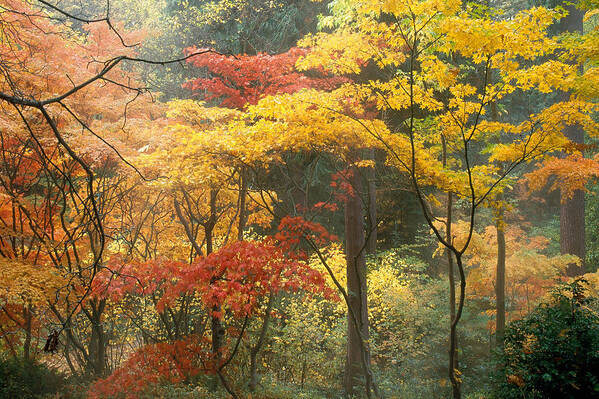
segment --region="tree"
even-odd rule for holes
[[[304,88],[317,87],[326,90],[336,88],[344,79],[324,76],[320,77],[311,77],[295,70],[295,64],[300,56],[306,55],[306,50],[293,48],[284,53],[273,55],[262,53],[251,56],[244,55],[232,56],[205,54],[189,58],[188,62],[199,68],[206,68],[211,76],[197,78],[185,83],[184,87],[191,89],[196,95],[203,94],[206,101],[219,100],[221,106],[238,109],[242,109],[249,104],[256,104],[260,98],[270,95],[284,93],[292,93]],[[197,53],[199,49],[192,47],[185,50],[187,54]]]
[[[176,381],[201,372],[218,375],[225,388],[234,397],[238,397],[223,373],[224,368],[232,361],[244,336],[249,320],[259,312],[261,300],[282,291],[292,292],[301,289],[305,292],[330,296],[333,292],[324,285],[324,275],[306,263],[302,253],[293,251],[293,246],[297,238],[294,232],[299,220],[286,220],[281,225],[281,231],[275,236],[261,241],[236,241],[216,251],[196,259],[191,265],[165,260],[155,260],[143,263],[128,262],[117,269],[121,276],[120,281],[114,281],[110,272],[100,276],[95,291],[116,301],[120,301],[126,295],[152,296],[157,294],[156,311],[161,312],[168,307],[175,308],[176,302],[187,295],[197,295],[207,313],[213,319],[223,320],[225,315],[242,323],[237,332],[229,325],[229,335],[234,334],[235,341],[228,343],[223,335],[215,353],[214,349],[214,334],[211,340],[199,336],[175,337],[174,341],[145,346],[121,368],[108,378],[97,383],[92,392],[92,397],[114,391],[118,385],[118,392],[138,393],[148,388],[148,383],[165,378]],[[317,228],[313,233],[323,243],[330,239],[326,231]],[[163,364],[159,361],[163,356],[172,357],[175,362]],[[192,351],[196,356],[183,355],[186,351]],[[303,227],[318,227],[304,222]]]
[[[368,331],[366,279],[364,258],[365,252],[364,217],[362,211],[362,204],[360,184],[360,168],[372,167],[372,161],[362,161],[357,155],[361,149],[376,147],[376,142],[363,131],[362,124],[371,125],[379,121],[372,121],[367,109],[363,108],[358,101],[344,101],[348,98],[342,89],[338,97],[333,95],[322,98],[327,104],[314,102],[314,96],[323,93],[313,89],[307,89],[294,94],[283,94],[265,98],[247,109],[251,117],[258,119],[248,134],[248,140],[261,143],[266,153],[292,149],[296,151],[304,149],[329,153],[339,159],[346,168],[335,175],[339,180],[331,183],[338,187],[340,200],[345,204],[345,236],[347,287],[342,287],[328,266],[328,272],[346,303],[348,313],[348,338],[345,386],[348,394],[354,391],[354,386],[360,375],[364,376],[365,388],[369,395],[375,390],[367,341]],[[309,234],[303,236],[313,250],[317,249],[311,242]],[[355,119],[343,117],[343,112],[351,111]],[[326,265],[325,257],[319,256],[320,260]],[[288,133],[284,136],[280,135],[281,130]]]
[[[489,106],[510,93],[535,89],[543,93],[564,87],[576,73],[576,67],[553,60],[530,66],[523,65],[518,59],[536,60],[556,50],[556,42],[548,36],[547,29],[560,13],[539,8],[520,13],[510,21],[494,21],[489,16],[461,10],[460,2],[442,3],[427,1],[407,4],[373,1],[354,5],[353,24],[331,33],[323,33],[306,38],[302,44],[311,48],[310,54],[298,62],[300,69],[321,66],[332,73],[353,74],[370,65],[377,70],[377,78],[362,84],[350,84],[330,93],[315,92],[311,98],[306,91],[286,101],[286,105],[273,107],[272,117],[282,119],[282,110],[306,102],[311,104],[313,120],[318,113],[339,112],[338,119],[353,120],[388,153],[388,162],[409,175],[425,216],[437,239],[454,254],[460,279],[456,316],[451,320],[449,377],[452,383],[454,397],[460,397],[460,379],[454,367],[456,329],[462,314],[466,285],[463,256],[468,247],[475,228],[477,208],[503,189],[509,176],[517,166],[563,148],[569,142],[560,131],[565,126],[578,122],[593,133],[595,129],[589,114],[595,105],[576,99],[555,104],[519,123],[490,122],[485,116]],[[442,230],[435,227],[433,210],[425,189],[433,185],[446,192],[450,191],[470,205],[465,215],[469,225],[467,239],[462,246],[446,239]],[[392,115],[388,124],[365,123],[351,113],[330,105],[333,99],[345,100],[351,96],[353,102],[363,100]],[[446,139],[449,159],[445,168],[441,160],[441,135]],[[487,164],[499,160],[507,165],[502,171]],[[499,135],[506,141],[489,145],[488,140]],[[499,78],[492,82],[488,79],[492,71]]]
[[[122,62],[149,63],[153,61],[135,57],[134,43],[144,36],[139,32],[121,33],[119,24],[112,24],[109,6],[104,18],[90,19],[76,16],[48,2],[27,2],[8,0],[2,3],[3,40],[0,49],[6,63],[2,65],[3,75],[0,90],[0,100],[4,110],[2,120],[24,147],[41,172],[26,184],[34,183],[22,193],[6,179],[6,194],[12,198],[22,217],[8,228],[17,231],[24,220],[29,226],[31,236],[24,239],[21,246],[28,249],[20,252],[40,253],[35,258],[36,266],[49,268],[64,277],[66,282],[47,306],[56,318],[53,322],[58,334],[66,332],[68,344],[64,347],[68,365],[75,371],[68,354],[73,348],[79,365],[96,374],[103,374],[105,365],[105,338],[101,322],[105,304],[87,301],[93,280],[102,266],[107,239],[104,228],[107,215],[102,211],[111,209],[116,198],[111,195],[119,179],[111,179],[118,158],[130,166],[113,142],[126,141],[128,121],[149,121],[152,107],[146,90],[138,86],[136,74],[127,68],[121,68]],[[82,327],[88,342],[84,345],[73,331],[76,318],[90,319],[89,329]],[[64,20],[75,20],[86,26],[85,34],[77,36]],[[2,169],[11,169],[10,161]]]
[[[562,254],[572,254],[577,256],[583,261],[580,266],[573,264],[568,268],[568,275],[573,276],[579,275],[584,273],[585,249],[585,211],[584,190],[576,190],[571,194],[561,193],[562,199],[560,203],[560,245]],[[566,4],[567,15],[558,22],[557,26],[560,33],[578,32],[582,33],[583,29],[582,17],[584,13],[574,5],[570,4]],[[564,130],[564,135],[570,139],[573,143],[580,144],[584,144],[584,131],[580,126],[572,125]],[[566,101],[571,95],[567,90],[560,94]]]
[[[482,231],[473,233],[472,241],[465,255],[469,265],[468,276],[471,288],[470,300],[483,302],[481,306],[483,310],[500,318],[498,303],[494,307],[491,301],[487,302],[482,298],[492,298],[497,285],[497,266],[502,254],[496,250],[502,247],[505,271],[505,288],[506,296],[504,316],[509,321],[524,317],[544,295],[548,287],[554,286],[563,276],[568,264],[579,261],[572,255],[549,255],[545,252],[550,241],[544,236],[532,236],[518,226],[511,224],[509,217],[505,215],[501,220],[496,220],[495,225],[489,225]],[[463,220],[452,226],[455,242],[462,244],[468,235],[468,226]],[[489,325],[490,330],[496,332],[498,343],[501,342],[500,331],[493,325]],[[513,211],[506,213],[514,220],[518,220]]]
[[[324,89],[331,89],[339,85],[344,79],[331,77],[313,72],[310,76],[296,71],[294,67],[296,61],[306,51],[293,48],[286,52],[273,56],[262,53],[251,56],[241,55],[236,57],[219,55],[198,56],[188,59],[194,66],[206,69],[210,77],[192,79],[184,85],[189,88],[197,95],[202,95],[206,100],[216,102],[222,107],[242,110],[249,105],[255,104],[262,98],[271,94],[292,93],[304,88],[313,87],[320,87]],[[247,217],[246,206],[248,191],[251,187],[250,172],[268,164],[268,160],[279,156],[283,152],[279,147],[273,154],[273,148],[268,148],[271,144],[260,141],[253,141],[244,136],[250,130],[251,120],[241,113],[221,108],[221,112],[226,113],[237,119],[221,127],[218,134],[227,139],[220,152],[226,156],[228,165],[234,164],[237,168],[232,172],[239,174],[239,225],[238,237],[242,239]],[[255,346],[250,362],[255,365],[255,357],[261,346]],[[197,48],[188,48],[186,52],[197,52]],[[255,372],[256,368],[252,367],[253,372],[252,381],[256,379]],[[264,318],[264,327],[268,322],[268,317]],[[214,112],[220,108],[215,108],[206,112]],[[269,204],[258,205],[268,208]],[[215,146],[212,139],[209,146]],[[229,131],[239,131],[232,135]],[[264,341],[260,338],[258,344]],[[211,148],[212,153],[217,152]]]

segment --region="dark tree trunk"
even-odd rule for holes
[[[376,172],[374,166],[371,168],[365,168],[365,174],[368,191],[368,214],[367,221],[368,233],[366,249],[368,254],[375,254],[377,245],[377,205],[376,182]],[[366,152],[366,159],[371,160],[375,163],[375,153],[374,149],[368,149]]]
[[[464,305],[466,284],[464,269],[461,255],[454,252],[457,269],[460,276],[460,294],[456,309],[455,316],[452,320],[450,328],[450,340],[449,365],[456,364],[457,362],[457,327],[461,317]],[[452,386],[452,397],[455,399],[461,399],[461,379],[457,373],[455,368],[451,368],[449,371],[449,376]]]
[[[211,325],[212,349],[214,358],[218,361],[220,358],[220,351],[222,347],[222,340],[224,333],[221,321],[219,316],[215,316],[220,311],[220,307],[216,305],[212,307]]]
[[[249,391],[254,392],[258,383],[257,364],[257,356],[264,344],[269,325],[272,306],[273,304],[274,296],[272,293],[269,298],[269,299],[263,320],[262,325],[257,343],[251,348],[250,353],[250,374]]]
[[[495,286],[496,296],[496,346],[502,346],[503,342],[505,326],[505,284],[506,262],[506,247],[504,226],[503,217],[503,210],[501,210],[496,223],[497,239],[497,255],[496,278]]]
[[[360,195],[361,189],[361,181],[358,171],[354,168],[349,178],[355,194],[348,198],[345,205],[345,241],[347,288],[350,309],[348,309],[347,353],[344,380],[345,391],[348,396],[354,395],[356,391],[355,387],[359,385],[359,381],[367,379],[367,370],[364,370],[364,361],[369,364],[369,355],[363,351],[363,347],[366,343],[361,340],[368,340],[368,324],[367,291],[365,275],[366,267],[364,252],[365,239],[364,232],[364,217]],[[358,325],[354,322],[354,315]]]
[[[257,362],[257,351],[254,355],[254,352],[250,352],[250,379],[248,387],[250,392],[255,392],[255,390],[258,384]]]
[[[570,264],[567,269],[568,276],[576,276],[584,273],[585,247],[585,209],[584,192],[580,190],[575,192],[572,198],[561,202],[560,211],[560,246],[562,254],[570,254],[578,256],[581,259],[582,265],[578,266],[574,264]],[[559,33],[570,32],[583,32],[583,12],[572,5],[564,5],[568,11],[568,16],[561,20],[558,24]],[[580,126],[569,126],[563,133],[573,142],[582,144],[584,141],[584,132]],[[562,100],[568,100],[570,96],[569,93],[563,93]]]
[[[455,274],[454,256],[452,251],[446,248],[446,253],[448,264],[449,297],[450,327],[456,316],[456,297]],[[453,204],[453,195],[450,191],[448,194],[447,207],[447,219],[446,238],[447,242],[452,242],[452,234]],[[452,335],[450,332],[450,340],[454,340],[449,345],[450,351],[454,351],[450,355],[450,363],[447,365],[455,370],[459,369],[459,360],[457,350],[458,346],[457,341],[457,333]]]
[[[292,186],[290,189],[290,198],[293,204],[292,214],[300,214],[304,212],[307,206],[308,200],[306,190],[306,184],[304,184],[304,173],[306,165],[303,164],[301,160],[295,159],[289,163],[289,176]]]
[[[457,370],[459,367],[459,362],[457,350],[458,346],[457,339],[457,334],[451,334],[451,326],[456,316],[456,297],[455,274],[454,254],[449,248],[446,248],[446,254],[448,265],[449,297],[450,325],[450,340],[449,349],[451,352],[449,358],[450,358],[448,366],[450,369]],[[449,191],[447,195],[446,220],[446,236],[445,238],[448,243],[453,243],[452,231],[453,215],[453,193]],[[447,163],[447,147],[445,137],[442,135],[442,157],[443,167],[446,167]]]
[[[105,300],[99,301],[91,301],[91,315],[90,319],[91,325],[91,334],[88,353],[89,353],[89,369],[94,376],[103,376],[105,372],[106,358],[106,337],[103,329],[102,320],[102,314],[105,307]]]
[[[29,361],[31,357],[31,350],[32,328],[32,317],[31,306],[26,306],[28,307],[24,307],[23,312],[25,332],[25,338],[23,346],[23,357],[25,361]]]
[[[562,254],[570,254],[578,256],[582,262],[581,266],[574,264],[568,265],[567,270],[568,276],[576,276],[584,273],[585,245],[585,209],[584,192],[579,190],[574,193],[572,198],[561,202],[560,211],[560,248]]]
[[[248,188],[248,174],[243,166],[240,172],[240,183],[239,206],[239,214],[238,235],[237,239],[242,242],[244,238],[243,235],[247,221],[246,200]]]
[[[212,349],[212,354],[216,369],[218,370],[220,366],[222,343],[223,345],[224,331],[220,315],[221,307],[218,305],[214,305],[211,309],[211,327]],[[213,251],[213,232],[216,224],[217,212],[217,200],[218,190],[212,189],[210,192],[210,218],[205,222],[204,227],[206,246],[206,256],[210,255]],[[215,391],[217,387],[219,378],[223,381],[223,377],[220,374],[214,378],[210,388]],[[224,380],[222,384],[226,384]]]

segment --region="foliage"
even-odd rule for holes
[[[445,299],[448,289],[446,282],[426,275],[427,265],[399,256],[396,249],[379,253],[368,262],[369,308],[371,316],[371,339],[373,366],[378,378],[379,388],[388,397],[405,397],[418,398],[427,395],[437,397],[446,394],[449,386],[443,370],[447,357],[445,327],[449,322]],[[338,390],[343,370],[343,360],[342,356],[347,319],[343,303],[317,297],[305,298],[300,301],[294,296],[283,298],[276,307],[273,331],[263,356],[262,381],[273,379],[280,384],[294,384],[305,387],[318,387],[323,390]],[[475,379],[479,388],[486,379],[487,370],[484,358],[488,345],[488,334],[484,331],[488,318],[480,313],[479,308],[472,305],[466,309],[465,325],[460,334],[465,353],[469,353],[462,360],[470,378]],[[334,246],[323,251],[327,261],[340,280],[344,282],[345,262],[343,252]]]
[[[202,370],[207,371],[200,362],[208,360],[208,351],[206,345],[197,337],[192,335],[183,340],[172,343],[159,343],[143,347],[130,356],[127,361],[106,379],[97,381],[90,389],[89,398],[117,398],[124,397],[128,398],[137,397],[152,388],[154,384],[178,383],[187,381]]]
[[[270,95],[282,93],[292,93],[306,87],[319,87],[325,90],[334,88],[344,81],[340,78],[310,77],[295,70],[294,66],[298,59],[307,53],[305,49],[293,48],[283,54],[271,55],[261,53],[251,56],[242,55],[238,56],[226,56],[207,53],[189,58],[188,62],[199,68],[206,68],[213,77],[197,78],[183,85],[196,93],[203,91],[208,92],[204,96],[205,100],[220,99],[222,106],[241,109],[248,104],[255,104],[260,98]],[[197,53],[198,49],[193,46],[185,50],[187,54]]]
[[[415,176],[422,185],[433,184],[445,191],[451,191],[464,198],[471,197],[474,204],[485,199],[490,191],[503,191],[506,176],[516,165],[543,157],[545,153],[560,149],[567,144],[561,132],[565,120],[579,120],[591,135],[595,129],[589,113],[594,106],[579,100],[555,104],[519,123],[493,122],[488,115],[488,108],[513,93],[535,90],[544,93],[563,88],[575,77],[575,68],[563,62],[539,60],[558,50],[558,43],[547,35],[546,30],[552,21],[561,17],[559,12],[538,8],[520,12],[511,20],[494,20],[486,13],[477,13],[475,9],[460,11],[460,2],[437,4],[434,0],[405,5],[395,2],[372,2],[353,6],[355,18],[348,26],[341,26],[333,33],[321,33],[305,38],[301,43],[310,49],[309,55],[299,61],[298,68],[321,67],[336,74],[357,74],[374,64],[378,70],[378,78],[339,89],[335,97],[340,101],[349,98],[361,98],[363,103],[371,103],[380,111],[406,117],[410,120],[409,129],[395,128],[393,121],[388,121],[386,128],[366,123],[361,127],[379,143],[390,155],[388,162]],[[320,107],[315,113],[336,109],[325,94],[319,93],[310,100],[297,97],[297,102],[308,102]],[[464,148],[462,141],[473,151],[480,151],[480,157],[474,157],[467,166],[461,160],[459,152]],[[441,137],[445,140],[448,153],[452,158],[444,168],[441,164]],[[445,55],[458,52],[465,60],[458,64],[450,62]],[[380,21],[375,17],[387,13],[396,16],[393,24],[382,17]],[[477,86],[470,83],[477,72],[484,85]],[[540,65],[528,66],[519,59],[538,60]],[[505,163],[506,167],[491,166],[487,163]],[[281,116],[282,107],[271,103]],[[434,124],[424,117],[433,114]],[[519,135],[526,135],[526,140],[513,139]],[[409,53],[403,49],[419,46]],[[280,102],[288,107],[291,99]],[[474,165],[475,158],[485,164]],[[351,113],[339,111],[351,118]]]
[[[41,267],[37,267],[28,263],[18,261],[4,258],[0,258],[0,281],[9,282],[13,282],[8,286],[0,285],[0,298],[2,298],[5,304],[19,305],[28,304],[37,306],[42,304],[56,296],[64,282],[58,273],[50,268]]]
[[[2,359],[0,362],[0,397],[7,398],[37,399],[64,392],[67,382],[64,375],[40,363],[11,359]]]
[[[343,335],[346,328],[344,307],[338,302],[327,300],[321,297],[304,298],[300,303],[297,296],[290,296],[282,299],[275,309],[277,315],[270,340],[267,344],[264,351],[263,378],[272,378],[285,384],[294,384],[298,386],[312,386],[334,390],[338,387],[331,381],[340,381],[344,365],[343,359],[339,354],[343,352],[344,342]]]
[[[38,356],[46,336],[54,329],[59,330],[79,315],[83,319],[96,319],[95,323],[79,324],[72,328],[79,344],[72,348],[78,361],[68,363],[71,371],[91,369],[93,354],[86,345],[94,346],[92,329],[98,329],[102,305],[76,315],[101,262],[101,254],[107,239],[102,228],[108,217],[97,208],[110,209],[116,200],[114,187],[125,175],[115,178],[119,148],[126,147],[129,127],[141,125],[148,120],[148,111],[153,108],[149,97],[138,91],[136,96],[123,88],[138,83],[136,73],[117,64],[105,69],[111,62],[135,55],[135,49],[123,45],[123,41],[140,41],[144,35],[141,31],[116,33],[123,25],[92,24],[79,31],[37,7],[38,2],[2,1],[2,37],[0,51],[7,62],[0,83],[2,94],[1,136],[0,221],[2,232],[0,243],[0,293],[2,301],[2,337],[15,357],[34,358]],[[28,98],[24,105],[10,100],[10,96]],[[104,71],[103,80],[97,76]],[[96,370],[103,368],[103,360]]]
[[[545,160],[539,168],[532,172],[526,175],[528,185],[531,190],[539,190],[545,186],[551,177],[552,182],[550,188],[552,190],[560,190],[562,201],[570,200],[576,190],[586,190],[585,186],[599,176],[599,164],[595,158],[584,158],[581,153],[576,153],[565,158],[556,158],[552,157]]]
[[[174,305],[176,299],[184,295],[196,293],[207,308],[218,305],[240,317],[253,314],[261,298],[284,291],[295,291],[301,288],[307,291],[313,291],[331,295],[331,290],[324,287],[324,275],[304,262],[302,253],[289,250],[298,241],[296,229],[317,228],[321,230],[312,230],[315,238],[320,243],[326,242],[330,237],[323,227],[309,222],[299,223],[295,220],[285,227],[287,222],[283,221],[281,230],[274,239],[266,239],[262,241],[236,241],[204,257],[198,257],[192,265],[166,260],[155,260],[148,262],[123,262],[123,258],[115,257],[110,269],[96,279],[94,290],[100,297],[107,297],[116,302],[121,301],[126,294],[145,295],[160,295],[160,299],[156,304],[157,311],[163,312],[166,307]],[[112,279],[115,272],[121,275],[117,282]]]
[[[498,221],[491,216],[512,201],[517,167],[541,161],[539,169],[527,174],[530,189],[559,188],[565,198],[595,182],[599,166],[594,147],[572,144],[563,129],[578,124],[592,137],[599,136],[596,119],[598,31],[551,37],[552,26],[566,14],[563,8],[534,7],[514,13],[523,5],[509,1],[507,16],[484,5],[452,0],[332,0],[315,34],[316,15],[327,6],[325,2],[252,0],[124,0],[109,6],[104,0],[47,2],[0,0],[0,335],[3,351],[15,358],[37,358],[47,333],[60,330],[59,350],[53,361],[72,373],[98,376],[89,397],[235,398],[337,397],[342,386],[348,317],[336,290],[348,281],[340,207],[351,197],[367,207],[376,193],[382,242],[390,249],[369,255],[367,269],[370,361],[383,397],[443,397],[464,382],[464,395],[488,388],[490,324],[495,309],[496,223],[505,230],[508,319],[523,318],[575,259],[557,255],[556,243],[529,228],[530,214]],[[597,319],[587,295],[598,289],[598,275],[589,273],[590,291],[581,291],[575,283],[559,288],[552,300],[516,323],[508,334],[500,393],[512,398],[523,392],[539,395],[538,387],[580,391],[597,381],[572,368],[580,360],[596,367],[594,353],[581,348],[595,343]],[[458,315],[451,324],[444,257],[430,257],[440,241],[439,253],[450,247],[462,277]],[[43,370],[10,362],[2,363],[19,389],[25,378],[45,379]],[[453,195],[452,237],[446,236],[446,195]],[[169,103],[155,102],[147,87],[164,87]],[[206,47],[214,50],[165,66],[164,59],[187,56]],[[459,351],[447,353],[447,330],[458,337]],[[137,53],[148,59],[142,69],[129,62]],[[59,102],[29,104],[66,93]],[[456,352],[459,356],[459,369],[447,363]],[[72,88],[92,78],[81,91]],[[111,71],[94,80],[108,65]],[[585,18],[596,19],[595,8]],[[573,91],[568,100],[559,93]]]
[[[322,274],[308,267],[303,262],[288,258],[282,250],[267,242],[259,243],[248,241],[238,241],[215,252],[202,259],[191,267],[184,270],[179,283],[174,286],[172,290],[167,290],[163,299],[167,302],[181,293],[196,291],[201,297],[204,304],[208,307],[219,305],[229,310],[237,317],[249,315],[254,311],[260,298],[264,298],[271,294],[276,294],[281,290],[293,291],[300,288],[309,289],[320,287],[324,285],[324,278]]]
[[[579,259],[571,255],[561,255],[547,256],[546,251],[549,241],[546,237],[539,235],[532,235],[520,227],[501,221],[505,233],[506,249],[506,275],[505,279],[506,305],[506,316],[507,320],[517,319],[523,316],[535,306],[538,300],[544,296],[548,289],[560,281],[565,274],[566,267],[571,263],[580,263]],[[474,232],[471,241],[469,248],[465,255],[468,262],[468,276],[470,284],[469,299],[479,302],[479,306],[490,316],[495,316],[495,305],[494,301],[497,258],[497,226],[487,226],[482,232]],[[464,240],[468,230],[466,221],[457,221],[451,229],[457,243]],[[490,331],[494,331],[495,326],[492,320],[488,323]],[[444,255],[440,246],[436,252],[438,256]]]
[[[131,0],[126,0],[110,6],[115,10],[113,15],[125,20],[128,26],[143,26],[153,34],[142,43],[140,51],[147,58],[163,59],[183,54],[184,49],[193,46],[212,48],[223,54],[232,55],[254,55],[258,53],[278,54],[286,51],[293,47],[298,39],[315,28],[317,15],[324,8],[308,0],[277,1],[267,0],[216,0],[206,1],[168,0],[136,2],[134,6],[130,6]],[[184,65],[167,65],[162,68],[146,67],[143,72],[144,80],[150,84],[154,90],[163,94],[164,99],[189,98],[189,91],[181,87],[182,83],[197,76],[197,69]],[[105,0],[94,0],[104,10]],[[144,12],[130,12],[139,9]],[[145,14],[148,18],[141,18]]]
[[[570,53],[548,33],[550,26],[565,15],[562,11],[539,7],[520,12],[511,19],[500,20],[484,9],[455,2],[424,1],[408,2],[374,0],[344,4],[334,10],[351,11],[350,19],[332,21],[333,31],[308,36],[299,43],[311,51],[297,63],[299,69],[322,68],[329,73],[353,77],[350,82],[333,91],[301,91],[292,95],[280,95],[264,99],[248,110],[276,128],[294,129],[297,136],[316,137],[322,129],[321,121],[326,120],[329,130],[351,131],[356,140],[345,148],[376,148],[387,153],[386,164],[408,175],[428,224],[438,240],[454,256],[459,274],[459,298],[450,328],[450,365],[448,369],[454,397],[460,397],[461,374],[454,364],[457,327],[462,316],[467,283],[462,257],[472,243],[479,206],[496,202],[496,198],[510,186],[512,175],[518,166],[548,157],[550,153],[566,149],[572,144],[563,132],[566,127],[578,124],[594,137],[599,132],[592,116],[596,109],[596,104],[576,96],[549,106],[519,120],[499,121],[493,117],[493,108],[514,93],[565,91],[571,87],[577,76],[576,66],[564,60]],[[461,242],[445,235],[437,223],[439,208],[443,209],[438,191],[453,195],[467,204],[467,232]],[[560,61],[554,57],[565,54]]]
[[[599,381],[595,372],[599,367],[599,318],[593,304],[597,299],[586,295],[584,279],[577,279],[572,282],[558,286],[552,293],[549,299],[523,319],[512,323],[506,330],[504,348],[501,358],[501,369],[498,396],[504,398],[542,398],[551,397],[590,398],[595,397],[599,391]]]

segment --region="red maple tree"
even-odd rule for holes
[[[296,71],[295,66],[298,59],[305,54],[307,50],[294,47],[282,54],[272,55],[261,53],[251,56],[246,55],[230,56],[212,53],[207,53],[189,58],[188,63],[200,68],[206,68],[211,76],[207,77],[200,77],[186,82],[183,86],[190,89],[195,93],[206,90],[205,100],[211,100],[220,99],[222,106],[231,108],[242,109],[248,104],[255,104],[262,98],[269,95],[288,93],[292,93],[304,88],[320,88],[324,90],[331,90],[343,83],[345,78],[327,76],[321,71],[311,71],[309,75]],[[198,48],[190,47],[185,50],[187,55],[198,52]]]

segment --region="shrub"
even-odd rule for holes
[[[549,301],[542,304],[523,319],[513,322],[506,330],[503,351],[501,355],[500,377],[497,393],[500,398],[599,398],[599,317],[592,307],[595,299],[588,297],[585,292],[585,279],[578,279],[571,283],[559,285],[553,292]]]
[[[8,359],[4,360],[0,359],[0,398],[20,398],[24,399],[35,398],[40,398],[58,393],[63,390],[66,383],[64,376],[42,364],[22,360]]]

